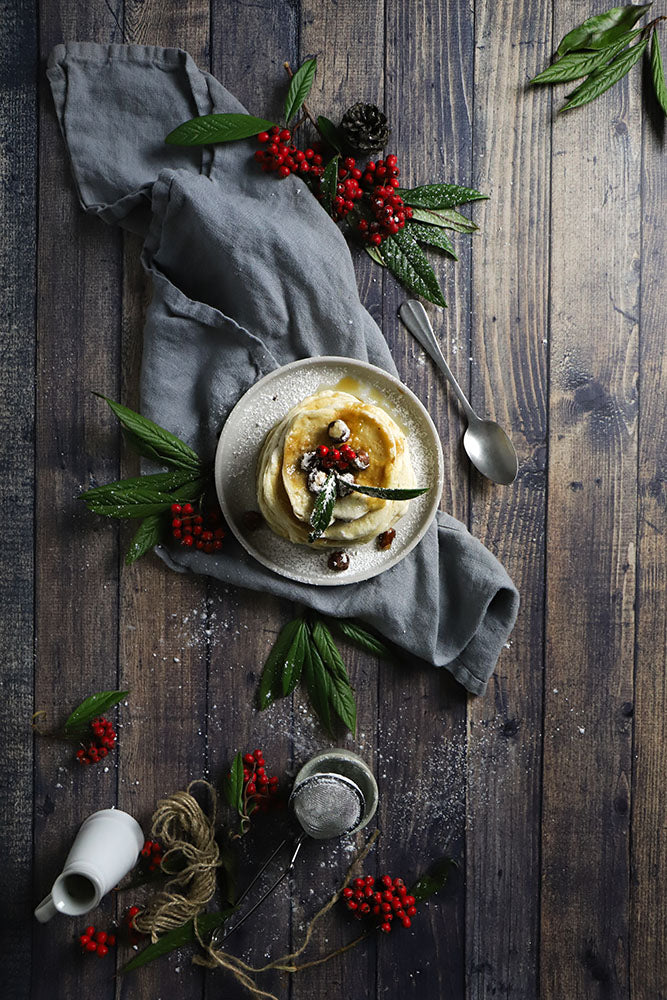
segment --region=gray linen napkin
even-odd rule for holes
[[[57,46],[50,55],[47,73],[82,207],[145,237],[142,260],[153,281],[153,298],[146,318],[141,384],[141,412],[188,441],[203,456],[212,457],[221,424],[242,394],[260,377],[284,363],[309,356],[336,355],[364,359],[394,374],[396,369],[381,331],[360,303],[351,259],[343,235],[296,176],[280,182],[262,175],[251,160],[252,142],[238,142],[206,149],[184,149],[164,145],[164,135],[182,121],[199,114],[245,110],[215,79],[199,70],[185,51],[145,46],[101,45],[83,42]],[[346,587],[312,587],[283,579],[258,564],[231,538],[220,557],[159,546],[156,552],[173,570],[207,573],[223,581],[290,599],[326,613],[362,619],[415,657],[446,667],[471,693],[482,694],[517,617],[518,593],[501,564],[456,520],[442,512],[419,544],[402,562],[372,580]]]

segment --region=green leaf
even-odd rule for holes
[[[650,64],[653,84],[657,99],[664,113],[667,114],[667,87],[664,74],[661,54],[658,37],[657,29],[653,29],[651,40]]]
[[[397,189],[396,193],[401,196],[406,204],[412,207],[431,209],[452,208],[456,206],[482,199],[486,199],[489,197],[473,189],[451,184],[429,184],[410,189]]]
[[[419,222],[409,221],[404,228],[411,237],[419,242],[444,250],[452,256],[454,260],[458,259],[453,246],[450,240],[445,234],[442,229]]]
[[[568,82],[583,77],[596,70],[615,57],[639,33],[639,29],[635,31],[625,33],[617,42],[598,51],[586,52],[571,52],[551,65],[531,80],[529,84],[538,84],[562,82]]]
[[[478,230],[478,226],[454,209],[431,210],[416,208],[413,211],[413,221],[426,223],[437,227],[449,229],[464,233],[472,233]]]
[[[389,269],[403,285],[435,304],[445,307],[446,303],[434,272],[418,243],[403,230],[386,238],[382,245],[384,258]]]
[[[648,44],[648,39],[644,39],[621,54],[604,69],[591,76],[571,95],[569,100],[560,110],[561,112],[585,105],[599,96],[625,76],[641,57]]]
[[[221,114],[216,113],[197,117],[183,123],[167,135],[165,143],[183,146],[193,146],[226,142],[248,138],[270,129],[275,123],[246,114],[233,113]]]
[[[321,189],[323,196],[323,205],[326,211],[331,215],[332,209],[332,202],[335,195],[338,181],[338,170],[339,156],[335,155],[327,165],[321,179]]]
[[[223,784],[223,791],[227,802],[239,815],[243,816],[243,761],[241,751],[235,755],[229,774],[225,778]]]
[[[379,638],[365,629],[357,623],[350,620],[336,620],[336,625],[348,640],[364,650],[380,657],[391,660],[395,658],[391,649]]]
[[[588,18],[583,23],[566,34],[560,43],[557,50],[557,56],[563,56],[570,51],[585,49],[601,49],[611,44],[619,39],[621,35],[630,30],[641,16],[650,8],[651,3],[643,5],[631,5],[612,8],[605,13]]]
[[[421,877],[415,885],[410,890],[410,894],[414,896],[417,904],[425,901],[443,888],[447,882],[453,869],[458,867],[457,862],[451,858],[444,858],[435,865],[428,873]]]
[[[329,119],[323,116],[318,116],[317,121],[317,126],[320,133],[329,145],[340,154],[343,152],[344,140],[337,126]]]
[[[66,721],[64,727],[65,735],[69,738],[75,738],[87,729],[91,721],[98,716],[102,715],[121,701],[128,695],[129,691],[103,691],[92,695],[85,699],[70,715]]]
[[[127,963],[120,971],[126,973],[141,967],[183,946],[197,943],[197,936],[195,932],[194,921],[190,920],[182,926],[162,935],[156,943],[149,945]],[[220,912],[200,915],[196,918],[199,935],[204,941],[216,929],[224,924],[234,912],[234,906]]]
[[[122,427],[130,434],[130,443],[139,443],[152,450],[148,456],[178,467],[196,470],[201,469],[201,462],[197,453],[178,437],[136,412],[100,394],[96,394],[106,401],[121,423]]]
[[[193,477],[192,473],[181,473],[173,472],[133,478],[94,488],[82,494],[82,498],[91,512],[104,516],[118,518],[141,518],[166,512],[174,501],[197,502],[211,483],[208,477]]]
[[[321,536],[328,527],[330,523],[337,496],[337,478],[335,472],[331,470],[322,490],[317,496],[309,521],[310,527],[309,539],[311,543]]]
[[[147,552],[151,550],[162,541],[165,533],[165,517],[160,514],[153,514],[144,519],[133,537],[125,559],[126,565],[131,565]]]
[[[312,627],[312,635],[314,644],[321,661],[327,672],[330,683],[328,690],[331,706],[340,719],[353,735],[356,730],[356,703],[353,690],[350,684],[348,673],[330,630],[321,620],[317,620]]]
[[[316,57],[305,62],[294,74],[290,82],[285,105],[285,119],[286,125],[297,114],[310,92],[316,70]]]
[[[310,644],[306,647],[306,654],[304,658],[303,676],[310,701],[323,727],[329,734],[333,735],[333,730],[331,714],[331,701],[332,683],[325,666],[315,646]]]
[[[259,709],[263,710],[283,695],[283,673],[293,644],[297,634],[301,627],[303,619],[298,618],[285,625],[281,631],[268,656],[263,669],[258,692]]]
[[[401,489],[391,489],[368,486],[344,480],[346,487],[356,492],[369,496],[382,499],[398,501],[403,500],[409,500],[424,494],[429,491],[430,487]]]
[[[384,267],[386,264],[378,247],[372,246],[364,246],[367,253],[375,262]]]
[[[309,634],[306,622],[302,618],[286,658],[283,670],[282,681],[282,696],[288,696],[294,691],[301,677],[305,655],[305,649],[309,639]]]

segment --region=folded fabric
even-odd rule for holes
[[[57,46],[50,55],[47,72],[81,203],[87,211],[145,236],[142,263],[153,279],[153,297],[146,317],[141,383],[141,412],[189,442],[203,456],[212,457],[222,423],[239,398],[259,378],[284,363],[310,356],[335,355],[366,360],[394,374],[396,370],[383,335],[359,300],[351,258],[341,232],[297,176],[279,182],[256,169],[248,140],[193,150],[165,145],[164,136],[181,121],[203,114],[245,110],[212,76],[198,70],[187,52],[154,47],[72,43]],[[227,583],[283,597],[331,615],[355,617],[369,624],[412,656],[447,668],[471,693],[482,694],[516,620],[519,600],[517,591],[499,561],[455,519],[441,512],[419,545],[395,567],[368,581],[343,587],[314,587],[284,579],[255,562],[232,538],[219,556],[159,546],[156,553],[174,570],[209,574]]]

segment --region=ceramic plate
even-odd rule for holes
[[[369,363],[337,357],[318,357],[295,362],[276,370],[255,383],[236,404],[225,423],[219,439],[215,461],[215,481],[218,498],[228,526],[243,547],[260,563],[281,576],[316,586],[338,586],[355,583],[375,576],[402,560],[422,538],[438,510],[443,484],[443,455],[437,431],[427,411],[415,395],[396,378]],[[374,541],[362,545],[344,547],[350,558],[350,567],[344,572],[331,571],[327,565],[329,552],[313,550],[278,536],[265,525],[251,532],[243,524],[243,513],[257,510],[256,487],[256,465],[261,447],[267,433],[298,402],[319,390],[336,388],[384,407],[406,433],[417,485],[430,485],[428,493],[411,501],[407,513],[396,523],[396,537],[390,550],[380,551]]]

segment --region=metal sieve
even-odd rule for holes
[[[296,776],[288,805],[302,830],[293,844],[291,857],[287,865],[255,904],[230,929],[219,928],[212,934],[211,945],[217,947],[239,928],[291,873],[301,848],[307,837],[320,840],[337,838],[364,828],[375,813],[378,798],[377,785],[371,771],[362,759],[349,751],[331,750],[318,754],[302,767]],[[235,904],[237,908],[288,842],[286,838],[264,863]]]

